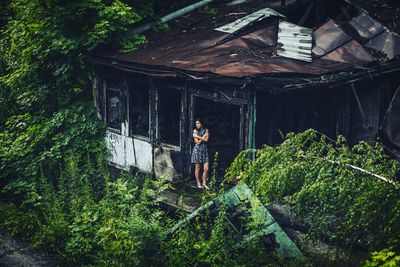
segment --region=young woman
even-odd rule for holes
[[[195,164],[195,176],[197,183],[197,188],[203,188],[208,189],[207,183],[207,177],[209,166],[209,158],[208,153],[207,144],[209,137],[209,133],[208,129],[204,128],[200,119],[196,119],[195,123],[195,127],[193,131],[193,136],[195,144],[194,148],[193,148],[191,160],[192,164]],[[203,165],[203,169],[202,182],[200,179],[200,169],[202,164]]]

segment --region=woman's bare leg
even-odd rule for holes
[[[203,186],[206,186],[208,171],[209,167],[209,163],[205,163],[203,169],[203,174],[202,178],[203,182]]]
[[[199,187],[201,186],[200,177],[200,164],[195,164],[195,176],[198,188]]]

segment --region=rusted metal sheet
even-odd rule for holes
[[[279,23],[278,38],[277,42],[278,54],[280,56],[291,58],[308,62],[312,62],[311,52],[312,44],[312,29],[304,27],[291,23],[284,21],[280,21]]]
[[[320,56],[325,55],[341,46],[352,39],[349,35],[348,35],[331,19],[314,31],[314,35],[315,45],[312,51],[315,55]]]
[[[385,28],[383,25],[372,18],[367,14],[367,13],[363,12],[357,16],[350,20],[349,23],[357,32],[361,37],[367,39],[371,39],[385,30]]]
[[[365,46],[382,52],[386,54],[389,59],[392,59],[397,56],[400,55],[400,37],[398,34],[391,32],[390,31],[386,29],[386,30],[370,40]]]
[[[376,59],[372,56],[365,50],[361,44],[354,40],[351,41],[336,49],[321,58],[324,59],[336,61],[351,64],[357,65],[361,65],[375,61]]]
[[[386,30],[380,33],[382,25],[376,22],[368,15],[364,13],[359,14],[345,26],[354,27],[353,31],[343,30],[332,18],[312,32],[315,45],[312,49],[313,59],[311,63],[309,51],[310,47],[310,30],[301,29],[296,27],[291,29],[288,22],[281,22],[281,30],[278,35],[279,18],[274,16],[252,23],[254,18],[265,18],[273,7],[278,12],[287,7],[295,6],[296,0],[286,1],[286,7],[281,7],[281,0],[267,1],[250,0],[230,4],[218,3],[220,13],[212,18],[198,11],[190,13],[171,22],[172,30],[166,32],[149,34],[149,44],[135,51],[126,54],[116,53],[109,53],[101,55],[114,63],[113,67],[118,67],[115,63],[122,64],[128,63],[141,64],[144,73],[152,68],[157,69],[156,75],[168,70],[170,75],[177,73],[191,75],[196,72],[202,75],[214,74],[238,78],[255,75],[274,73],[291,73],[320,75],[346,69],[351,65],[363,65],[377,60],[368,52],[374,49],[387,53],[389,59],[394,57],[400,53],[400,44],[398,36]],[[371,38],[366,45],[360,44],[360,38]],[[224,28],[224,24],[230,26],[224,32],[215,30]],[[260,17],[254,16],[259,11]]]

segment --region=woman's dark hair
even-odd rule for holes
[[[203,128],[204,128],[204,124],[201,118],[196,118],[194,122],[198,122],[197,121],[201,123]]]

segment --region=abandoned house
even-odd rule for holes
[[[200,117],[210,132],[209,150],[211,161],[215,152],[219,154],[219,167],[224,170],[232,161],[238,152],[244,149],[278,144],[287,132],[299,132],[311,127],[332,138],[343,134],[351,145],[360,140],[374,141],[379,134],[381,125],[392,98],[400,82],[400,37],[373,17],[367,10],[350,1],[298,0],[246,0],[208,1],[208,9],[215,8],[214,14],[201,7],[183,13],[169,21],[170,31],[148,31],[148,44],[132,52],[122,53],[111,51],[100,53],[90,59],[96,73],[94,85],[95,102],[99,115],[107,124],[107,141],[111,155],[110,163],[119,168],[136,167],[140,170],[170,177],[191,174],[190,156],[193,145],[192,133],[195,118]]]

